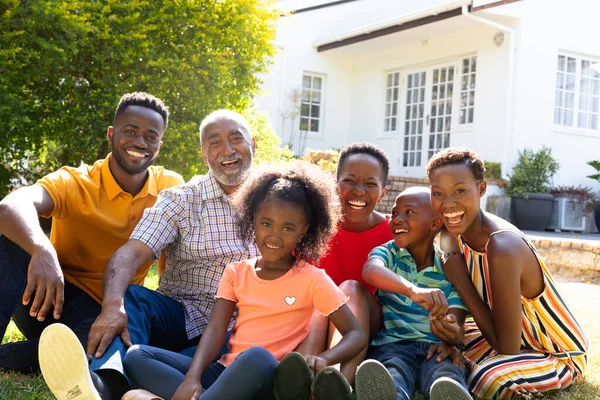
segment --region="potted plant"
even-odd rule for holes
[[[593,211],[597,201],[597,197],[591,188],[579,186],[559,186],[550,189],[550,193],[554,196],[554,203],[550,222],[547,228],[557,231],[566,230],[583,232],[586,227],[586,214]]]
[[[515,223],[520,229],[529,230],[545,230],[550,220],[553,204],[553,197],[549,192],[551,180],[559,168],[559,164],[552,156],[550,147],[543,147],[539,150],[535,151],[525,148],[519,155],[518,163],[514,166],[506,191],[511,197],[511,209]]]
[[[595,161],[590,161],[586,163],[596,169],[596,173],[591,175],[587,176],[588,178],[593,179],[599,182],[600,184],[600,160],[593,160]],[[596,225],[599,231],[600,231],[600,196],[597,196],[596,202],[595,203],[595,207],[594,216]]]

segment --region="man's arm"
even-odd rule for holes
[[[28,304],[34,291],[36,293],[30,311],[31,316],[43,321],[52,305],[54,305],[54,318],[59,320],[64,300],[64,279],[55,249],[39,224],[38,215],[50,214],[54,208],[54,201],[47,191],[42,186],[35,184],[34,185],[17,190],[5,197],[0,203],[0,233],[19,246],[32,257],[28,267],[27,284],[22,297],[23,304]]]
[[[131,238],[121,247],[115,253],[109,260],[106,267],[103,280],[103,296],[102,311],[92,326],[89,335],[87,353],[100,358],[115,336],[120,335],[125,345],[130,347],[131,341],[127,328],[127,317],[124,307],[124,295],[137,270],[154,257],[154,253],[152,249],[142,242]]]

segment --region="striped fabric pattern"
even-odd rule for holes
[[[204,178],[188,182],[184,185],[162,191],[154,207],[146,209],[142,218],[130,237],[142,242],[152,249],[157,259],[164,248],[166,252],[166,267],[160,279],[157,291],[178,301],[183,305],[186,313],[186,333],[190,339],[201,335],[207,325],[214,305],[218,286],[224,270],[227,264],[258,256],[259,252],[254,243],[246,243],[237,237],[235,214],[232,204],[210,171]],[[230,328],[234,327],[231,321]]]
[[[416,303],[413,303],[408,297],[379,289],[376,292],[376,296],[382,307],[384,326],[377,337],[371,344],[375,346],[406,340],[434,343],[441,341],[431,333],[430,326],[429,312]],[[368,258],[379,258],[384,262],[387,268],[417,286],[423,288],[437,288],[443,291],[447,299],[450,308],[466,309],[463,302],[458,293],[445,276],[441,268],[441,251],[435,246],[434,266],[418,271],[414,259],[406,249],[399,248],[393,240],[385,244],[377,247],[371,251]]]
[[[465,328],[464,353],[469,362],[471,369],[468,383],[473,394],[482,399],[507,399],[516,397],[525,398],[540,397],[543,392],[564,389],[583,378],[587,362],[586,353],[589,346],[588,340],[561,296],[551,275],[536,249],[526,237],[519,232],[510,230],[498,230],[491,235],[506,232],[518,235],[525,241],[535,254],[544,275],[545,289],[540,295],[532,299],[522,298],[522,309],[521,352],[516,355],[502,355],[495,352],[487,342],[472,319],[467,319]],[[487,255],[471,249],[461,237],[459,243],[462,249],[472,281],[484,303],[492,310],[492,303]]]

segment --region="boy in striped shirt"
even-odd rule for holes
[[[384,327],[371,344],[369,359],[359,367],[356,377],[356,391],[360,400],[377,399],[385,400],[402,399],[410,400],[417,384],[420,391],[432,400],[445,399],[472,399],[466,388],[464,361],[455,344],[460,343],[464,334],[463,325],[467,310],[456,290],[446,278],[441,268],[441,252],[433,243],[442,226],[442,222],[431,206],[429,188],[415,187],[405,190],[396,198],[389,224],[394,240],[372,250],[363,269],[363,278],[369,284],[377,288],[376,295],[382,307]]]

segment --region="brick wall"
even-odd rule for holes
[[[390,213],[397,195],[405,189],[409,187],[420,186],[429,187],[429,181],[425,178],[412,178],[396,176],[389,176],[387,184],[388,191],[383,200],[378,205],[376,208],[377,211],[388,214]]]

